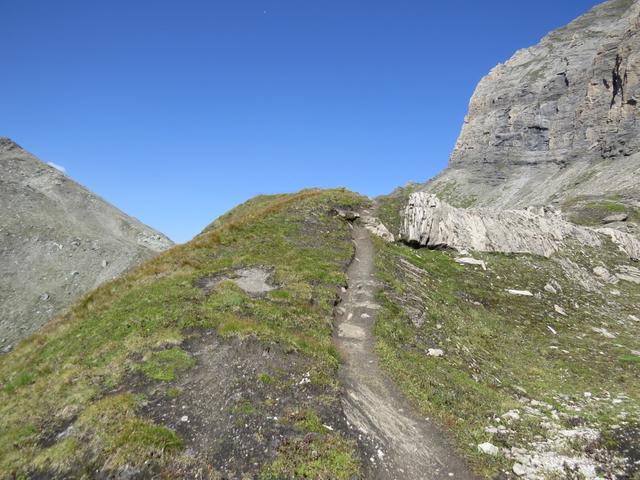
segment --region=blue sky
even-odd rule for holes
[[[68,175],[128,213],[181,242],[191,238],[218,215],[255,194],[292,191],[311,186],[344,186],[369,195],[383,194],[411,180],[424,181],[445,167],[477,81],[499,62],[507,60],[515,50],[535,43],[551,29],[561,26],[599,2],[590,0],[486,1],[380,0],[196,0],[172,1],[0,0],[2,14],[0,74],[0,135],[10,137],[43,160],[64,166]]]

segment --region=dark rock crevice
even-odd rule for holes
[[[612,84],[613,88],[612,97],[610,105],[610,109],[614,106],[616,98],[619,93],[622,103],[624,103],[624,86],[626,82],[626,71],[622,76],[620,70],[622,62],[622,57],[616,54],[615,65],[612,71]]]

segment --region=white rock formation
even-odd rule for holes
[[[567,221],[555,210],[543,208],[529,208],[525,210],[500,210],[489,208],[460,208],[454,207],[441,200],[435,195],[420,191],[412,194],[404,211],[401,238],[408,243],[433,248],[451,248],[459,251],[470,250],[486,252],[525,253],[549,257],[558,252],[570,242],[583,246],[596,247],[601,245],[605,235],[617,244],[619,248],[633,258],[640,254],[640,240],[628,233],[606,228],[595,229],[576,225]]]
[[[433,248],[453,248],[457,250],[464,249],[487,252],[527,253],[550,257],[562,247],[564,241],[570,239],[589,246],[599,246],[601,242],[599,235],[593,231],[564,221],[558,213],[544,209],[510,210],[497,210],[486,208],[456,208],[438,199],[435,195],[424,192],[416,192],[410,196],[409,201],[404,213],[401,237],[407,242]]]
[[[373,234],[379,237],[388,242],[392,242],[395,240],[394,236],[380,220],[376,217],[368,215],[363,215],[360,220],[366,229]]]

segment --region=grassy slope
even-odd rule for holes
[[[628,444],[638,441],[640,421],[640,356],[631,352],[640,350],[640,324],[628,317],[637,313],[640,302],[640,287],[622,281],[614,287],[622,293],[613,300],[610,293],[589,293],[565,276],[556,261],[528,256],[474,255],[487,261],[488,270],[455,264],[452,252],[411,249],[407,246],[378,243],[378,274],[386,288],[379,294],[383,309],[377,323],[378,349],[382,362],[408,396],[427,414],[435,417],[452,432],[459,447],[478,471],[487,476],[510,470],[513,462],[501,455],[493,457],[479,453],[476,445],[488,441],[502,447],[527,447],[530,441],[544,441],[550,433],[539,425],[546,420],[567,429],[575,425],[592,426],[604,433],[599,445],[591,446],[613,452],[628,453]],[[573,259],[590,270],[594,258],[603,257],[606,253],[592,251],[575,254]],[[424,314],[424,325],[417,327],[413,322],[408,307],[416,297]],[[541,414],[524,414],[529,404],[522,397],[546,403],[552,407],[537,407]],[[607,265],[629,262],[611,248],[606,259]],[[540,297],[518,297],[505,292],[509,289],[530,289]],[[557,279],[563,291],[552,295],[543,286],[551,279]],[[522,414],[519,421],[496,420],[513,408]],[[604,327],[616,336],[613,340],[593,331],[591,327]],[[484,430],[502,424],[507,426],[507,433],[493,434]],[[421,283],[415,282],[408,264],[421,269]],[[438,358],[427,355],[428,348],[444,349],[444,357]],[[565,309],[567,317],[555,312],[555,304]],[[580,452],[584,445],[575,441],[573,454]],[[560,418],[552,418],[554,410]]]
[[[569,220],[578,224],[590,226],[601,226],[603,219],[612,214],[626,213],[631,221],[638,223],[640,220],[640,212],[637,208],[630,205],[629,202],[619,197],[602,198],[596,197],[577,197],[569,200],[563,203],[562,209],[566,214]]]
[[[220,337],[254,335],[263,341],[275,342],[304,357],[311,366],[311,381],[329,386],[329,395],[338,396],[334,381],[338,360],[331,341],[332,308],[337,288],[345,283],[344,270],[353,253],[348,226],[327,214],[331,206],[357,206],[363,199],[343,190],[310,190],[291,195],[261,196],[224,215],[191,242],[176,247],[122,277],[91,292],[70,310],[2,359],[0,367],[0,477],[8,478],[42,472],[79,475],[97,468],[110,473],[151,464],[157,471],[168,471],[181,457],[184,441],[177,433],[142,416],[140,411],[145,399],[126,382],[137,373],[154,382],[167,382],[187,373],[196,361],[180,348],[188,332],[214,329]],[[303,471],[316,478],[348,478],[359,470],[353,443],[336,433],[315,429],[311,450],[295,442],[284,445],[263,471],[264,478],[292,476]],[[277,289],[262,298],[250,297],[228,282],[208,295],[194,285],[197,279],[240,267],[257,265],[271,268]],[[309,451],[326,453],[311,456]],[[176,393],[169,387],[167,395]]]

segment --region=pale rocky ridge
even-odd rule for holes
[[[640,206],[640,125],[637,121],[640,97],[640,1],[611,0],[598,6],[569,24],[547,35],[539,44],[516,52],[510,60],[497,66],[480,81],[470,102],[468,113],[446,170],[426,184],[424,188],[457,206],[491,206],[507,208],[523,208],[528,206],[553,204],[573,207],[591,199],[611,198],[631,207]]]
[[[85,293],[171,246],[172,242],[167,237],[120,211],[75,182],[58,170],[42,162],[9,139],[0,137],[0,322],[0,350],[8,351],[18,341],[35,331]]]
[[[559,252],[569,243],[580,246],[599,247],[608,238],[631,259],[637,260],[640,252],[640,241],[634,235],[610,228],[597,229],[576,225],[563,219],[562,215],[554,209],[544,207],[523,209],[465,208],[453,207],[436,196],[425,192],[417,192],[410,195],[408,203],[404,211],[402,228],[400,233],[402,240],[411,244],[433,248],[449,248],[461,251],[472,250],[483,252],[524,253],[549,257]]]

